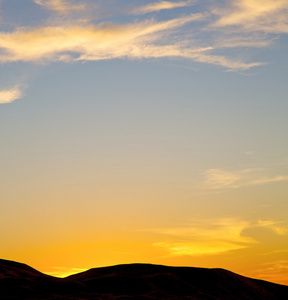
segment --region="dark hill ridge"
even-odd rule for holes
[[[145,264],[133,264],[91,269],[87,271],[64,278],[58,278],[46,275],[24,264],[0,259],[0,300],[12,299],[31,300],[61,300],[110,300],[130,300],[159,299],[172,300],[180,299],[201,300],[243,300],[247,299],[256,300],[288,300],[288,286],[281,285],[259,280],[244,277],[223,269],[212,269],[185,267],[173,267]]]

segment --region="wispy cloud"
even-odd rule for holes
[[[269,38],[269,40],[266,36],[253,34],[247,35],[241,35],[239,34],[235,35],[231,34],[233,35],[222,36],[218,36],[215,40],[213,45],[216,48],[222,49],[227,48],[241,48],[245,47],[248,48],[264,48],[269,46],[276,40],[273,38]]]
[[[34,4],[35,3],[44,7],[47,9],[58,12],[58,13],[62,14],[66,14],[70,12],[80,11],[84,11],[87,7],[85,3],[78,4],[74,4],[70,1],[60,0],[34,0]]]
[[[288,261],[286,260],[281,260],[277,259],[277,255],[275,258],[272,254],[272,261],[261,264],[257,270],[256,267],[253,271],[248,273],[247,276],[255,278],[261,278],[261,279],[281,284],[287,285],[287,281]]]
[[[144,14],[152,12],[156,12],[158,11],[172,9],[180,7],[184,7],[190,5],[192,5],[192,1],[180,1],[176,2],[164,1],[157,1],[159,2],[154,2],[134,9],[134,10],[131,11],[132,14]]]
[[[239,26],[243,29],[250,31],[260,31],[276,33],[288,33],[288,21],[287,17],[288,11],[288,4],[287,0],[233,0],[230,6],[220,9],[213,10],[215,11],[213,12],[221,17],[214,23],[214,26],[218,27],[235,26]]]
[[[179,38],[174,32],[189,23],[202,20],[207,16],[204,14],[191,14],[182,17],[164,21],[146,20],[122,25],[110,23],[104,23],[97,25],[77,25],[55,26],[35,28],[20,28],[10,33],[0,33],[0,48],[2,48],[2,52],[0,52],[0,62],[4,63],[7,62],[28,61],[32,62],[59,61],[80,61],[99,60],[121,58],[140,59],[145,58],[178,57],[188,59],[193,61],[221,66],[233,70],[245,70],[262,64],[257,62],[249,63],[239,60],[230,59],[226,57],[212,54],[213,47],[209,46],[198,46],[197,41],[183,37]]]
[[[249,226],[248,222],[231,219],[224,219],[219,221],[199,222],[183,228],[174,228],[158,230],[159,233],[173,239],[172,241],[155,243],[154,246],[166,248],[171,255],[200,255],[215,254],[248,247],[255,242],[252,238],[241,236],[242,231]]]
[[[227,219],[199,221],[184,227],[169,228],[163,229],[156,229],[155,232],[164,236],[162,237],[164,241],[154,243],[154,246],[164,248],[168,251],[170,255],[174,255],[178,256],[189,255],[195,256],[200,255],[210,255],[219,254],[224,252],[252,247],[260,242],[257,238],[257,235],[250,236],[246,229],[254,229],[258,230],[262,228],[272,231],[275,235],[285,237],[288,231],[287,222],[279,222],[271,220],[259,220],[255,222],[230,218]]]
[[[229,58],[225,56],[224,56],[209,54],[207,50],[206,52],[202,51],[202,52],[190,54],[185,57],[190,58],[197,62],[215,65],[221,66],[227,68],[227,69],[232,71],[239,70],[247,70],[254,67],[258,66],[265,65],[265,63],[257,62],[253,62],[249,63],[239,60]],[[211,51],[215,48],[211,47],[209,48],[211,49],[206,49]]]
[[[10,103],[14,101],[23,97],[24,95],[24,94],[19,85],[16,85],[8,89],[0,89],[0,104]]]
[[[0,57],[1,62],[18,61],[37,61],[45,59],[54,60],[65,60],[69,56],[72,60],[72,55],[67,54],[73,52],[79,60],[92,60],[125,57],[146,56],[147,50],[159,36],[154,36],[154,34],[180,27],[189,22],[199,19],[202,16],[196,15],[188,16],[163,22],[146,21],[127,25],[101,24],[96,26],[92,25],[88,26],[75,25],[71,25],[59,27],[44,27],[33,29],[19,29],[11,33],[0,33],[0,45],[5,51]],[[147,48],[141,51],[142,44],[146,44]],[[167,56],[167,46],[162,48],[166,50]]]
[[[256,226],[269,229],[273,231],[276,234],[280,236],[285,236],[288,232],[288,226],[287,228],[288,222],[286,221],[278,222],[271,220],[259,220],[257,224],[254,226]]]
[[[253,169],[247,169],[235,171],[228,171],[220,169],[210,169],[204,172],[204,176],[203,187],[207,189],[232,189],[239,188],[244,186],[265,184],[273,182],[286,181],[288,180],[288,176],[279,175],[277,176],[271,176],[263,175],[263,170]]]
[[[37,4],[45,8],[58,13],[61,17],[48,18],[48,22],[52,26],[24,27],[15,28],[12,32],[0,32],[0,63],[5,63],[22,61],[29,62],[38,62],[63,61],[68,62],[113,59],[117,58],[126,59],[161,58],[181,58],[196,62],[219,66],[236,71],[248,69],[266,64],[262,62],[250,61],[235,55],[235,51],[240,48],[264,48],[272,44],[275,40],[275,36],[267,34],[265,27],[270,27],[268,32],[281,33],[288,32],[288,22],[286,18],[288,7],[287,0],[247,0],[231,1],[221,8],[213,9],[206,5],[201,6],[203,12],[192,14],[187,13],[169,20],[161,21],[161,14],[158,19],[148,19],[144,16],[138,16],[138,21],[131,21],[131,10],[122,4],[112,8],[110,3],[105,6],[96,0],[92,6],[91,1],[43,0],[32,0]],[[136,7],[132,12],[141,15],[151,12],[155,13],[180,7],[186,7],[187,11],[196,1],[190,0],[182,1],[155,1],[143,6]],[[103,11],[105,16],[110,16],[111,22],[99,24],[92,23],[93,19],[89,13],[91,7],[95,5],[99,8],[97,12],[97,20]],[[113,14],[126,15],[127,24],[119,24],[113,23]],[[193,21],[195,26],[188,29],[187,25]],[[70,14],[76,12],[76,18]],[[89,17],[85,16],[88,12]]]

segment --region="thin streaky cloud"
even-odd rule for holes
[[[255,227],[258,227],[267,228],[273,231],[276,235],[283,236],[287,235],[288,231],[288,221],[281,221],[265,220],[259,220]]]
[[[44,7],[47,9],[58,12],[58,13],[62,14],[66,14],[70,12],[81,11],[83,11],[88,7],[84,4],[86,3],[78,4],[74,4],[68,1],[62,0],[34,0],[34,4],[35,3]]]
[[[288,11],[288,0],[243,0],[237,1],[235,0],[231,2],[231,6],[227,8],[217,9],[214,10],[214,14],[219,15],[219,19],[214,23],[214,27],[238,26],[247,31],[260,31],[274,33],[288,33],[288,21],[287,17]]]
[[[278,259],[265,263],[261,264],[259,269],[254,270],[251,274],[246,274],[250,277],[259,278],[261,278],[268,281],[281,283],[286,284],[287,280],[286,282],[287,277],[286,273],[288,269],[288,261],[286,260],[276,260]]]
[[[0,104],[10,103],[16,100],[20,99],[24,96],[24,92],[21,89],[19,85],[16,85],[12,87],[7,89],[0,89]]]
[[[212,189],[236,188],[240,187],[239,182],[243,176],[243,173],[248,173],[246,172],[240,171],[236,172],[232,172],[219,169],[210,169],[206,171],[205,170],[204,175],[205,178],[203,184],[205,188]]]
[[[266,184],[274,182],[288,181],[288,176],[279,175],[277,176],[269,176],[262,173],[264,172],[257,169],[247,169],[235,171],[228,171],[220,169],[210,169],[204,172],[204,178],[205,178],[203,182],[202,187],[206,189],[218,190],[233,189],[242,187],[246,186],[259,185]]]
[[[192,5],[192,1],[184,1],[176,2],[165,1],[161,1],[152,3],[136,8],[130,12],[132,13],[130,14],[145,14],[153,12],[157,12],[163,10],[176,9],[174,8],[189,6],[187,5]]]
[[[248,48],[265,48],[271,45],[272,43],[275,39],[271,38],[269,39],[266,37],[251,35],[245,36],[241,36],[238,34],[237,36],[233,35],[229,35],[224,37],[217,37],[213,45],[214,47],[219,49],[230,48],[241,48],[245,47]]]
[[[192,59],[197,62],[215,65],[224,67],[231,71],[247,70],[254,67],[265,65],[265,63],[259,62],[248,63],[240,60],[235,60],[227,58],[229,57],[223,56],[210,54],[204,53],[194,53],[189,57]],[[214,49],[213,48],[212,46],[209,50],[210,50]]]
[[[249,184],[254,185],[269,183],[274,182],[286,181],[288,180],[288,176],[284,176],[280,175],[281,176],[269,177],[265,177],[253,180],[253,181]]]
[[[195,256],[217,254],[229,251],[247,248],[247,246],[230,242],[218,241],[213,241],[211,242],[200,242],[196,243],[190,242],[164,242],[154,243],[153,246],[165,248],[171,256]]]

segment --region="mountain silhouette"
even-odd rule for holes
[[[27,265],[21,263],[0,259],[0,300],[7,300],[54,300],[58,299],[67,300],[144,300],[158,300],[162,299],[169,300],[183,299],[196,300],[243,300],[247,299],[256,300],[283,300],[288,299],[288,286],[273,283],[261,280],[248,278],[223,269],[212,269],[188,267],[175,267],[147,264],[134,264],[120,265],[108,267],[96,268],[63,278],[58,278],[44,274]]]

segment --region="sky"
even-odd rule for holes
[[[25,263],[47,274],[63,276],[95,267],[137,262],[191,267],[224,268],[248,277],[258,278],[288,285],[288,99],[288,0],[158,1],[140,0],[71,1],[61,0],[0,0],[0,142],[0,234],[1,238],[0,257]]]

